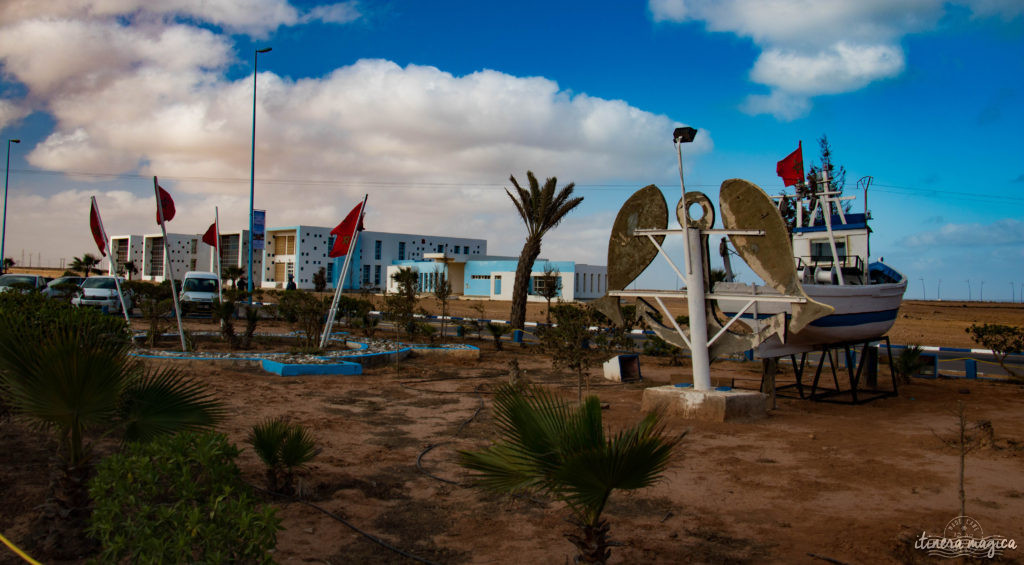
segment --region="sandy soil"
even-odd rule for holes
[[[671,422],[674,434],[690,430],[663,482],[639,492],[614,494],[606,510],[613,539],[625,544],[613,550],[612,563],[826,563],[823,558],[845,563],[928,562],[912,542],[924,531],[937,535],[958,512],[958,453],[941,441],[955,437],[956,403],[964,401],[972,427],[988,421],[992,434],[966,458],[966,511],[990,533],[1024,542],[1024,488],[1020,480],[1024,458],[1024,387],[983,381],[919,381],[899,388],[899,396],[855,407],[782,398],[766,420],[739,423]],[[187,371],[209,384],[232,409],[221,429],[241,446],[250,426],[265,417],[284,415],[311,428],[324,451],[301,478],[306,500],[408,552],[439,563],[563,563],[572,556],[572,545],[561,536],[570,529],[565,506],[555,501],[512,499],[466,487],[466,473],[455,464],[457,450],[484,447],[493,437],[489,392],[507,377],[509,361],[517,359],[527,378],[575,398],[574,379],[552,368],[549,359],[519,346],[497,353],[488,342],[472,342],[482,348],[480,361],[415,358],[356,377],[279,378],[249,366],[220,362],[192,362]],[[411,563],[304,503],[272,501],[285,521],[275,557],[281,563]],[[1,422],[0,431],[0,532],[24,544],[33,510],[44,496],[48,443],[19,423]],[[908,304],[894,329],[927,344],[970,346],[962,327],[972,322],[1022,323],[1021,308],[992,309],[925,302]],[[642,357],[643,384],[604,384],[595,375],[592,391],[609,404],[605,424],[614,429],[637,421],[643,387],[689,380],[689,367],[669,367],[664,360]],[[760,365],[728,362],[713,364],[714,376],[735,380],[736,387],[757,388]],[[261,485],[262,468],[250,450],[239,459],[245,478]],[[0,563],[16,563],[15,556],[0,550]],[[1024,563],[1024,552],[1018,550],[1009,556]]]

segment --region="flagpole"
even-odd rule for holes
[[[219,226],[219,211],[218,207],[215,207],[215,240],[216,242],[215,249],[218,283],[218,301],[222,302],[222,274],[221,253],[219,248],[221,244]]]
[[[360,213],[355,225],[353,235],[350,241],[348,250],[338,282],[336,286],[335,292],[321,339],[320,348],[325,348],[332,330],[338,303],[339,302],[348,268],[350,264],[358,234],[365,211],[368,194],[364,194],[364,199],[360,208]]]
[[[119,283],[116,256],[110,244],[110,242],[102,222],[95,196],[91,196],[91,204],[96,213],[98,225],[104,241],[104,245],[108,252],[109,258],[114,275],[115,285],[128,329],[129,334],[132,334],[129,316],[120,283]]]
[[[169,255],[169,248],[163,210],[159,190],[160,190],[156,176],[154,176],[154,191],[157,203],[158,212],[163,239],[164,254],[163,261],[164,272],[165,276],[170,282],[173,304],[179,331],[181,346],[184,353],[187,349],[182,323],[178,298]]]

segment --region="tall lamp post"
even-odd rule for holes
[[[924,278],[922,277],[918,279],[921,281],[922,285],[923,296],[923,300],[927,300],[926,290]]]
[[[11,143],[20,143],[20,139],[8,139],[5,172],[4,200],[3,207],[3,218],[2,231],[0,231],[0,273],[6,272],[6,264],[4,250],[6,226],[7,200],[9,173],[10,149]]]
[[[253,281],[253,251],[254,207],[254,172],[255,150],[256,106],[256,91],[258,71],[258,54],[270,52],[273,48],[267,47],[260,49],[256,49],[254,56],[254,82],[253,103],[252,126],[251,149],[250,192],[249,227],[248,250],[248,280],[247,289],[249,293],[249,302],[252,303]]]

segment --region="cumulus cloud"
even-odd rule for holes
[[[970,247],[981,246],[987,247],[1001,245],[1019,245],[1024,244],[1024,222],[1013,219],[1003,219],[989,224],[979,224],[975,223],[965,224],[947,223],[937,230],[921,232],[902,239],[897,245],[909,247],[956,246]]]
[[[811,108],[810,99],[816,96],[854,91],[874,82],[899,75],[905,67],[905,57],[899,43],[905,35],[934,28],[945,13],[948,3],[941,0],[863,0],[856,2],[809,2],[802,0],[649,0],[649,8],[655,22],[702,22],[709,31],[731,33],[750,39],[763,50],[752,68],[750,79],[769,88],[769,94],[753,94],[742,105],[743,110],[751,114],[769,113],[784,121],[804,116]],[[960,0],[977,17],[998,16],[1012,20],[1024,11],[1024,4],[1014,0]]]
[[[242,0],[222,1],[196,0],[163,0],[156,2],[149,0],[48,0],[44,2],[37,0],[6,0],[0,7],[0,25],[34,19],[108,19],[114,17],[128,17],[138,22],[159,18],[175,18],[199,21],[221,26],[230,31],[247,33],[259,36],[281,27],[316,21],[331,23],[348,23],[360,17],[357,1],[352,1],[316,7],[305,13],[301,13],[286,0]]]
[[[664,134],[681,124],[625,103],[562,90],[556,82],[543,77],[518,77],[488,69],[461,76],[430,66],[401,66],[387,60],[362,60],[323,76],[296,80],[261,71],[256,108],[256,208],[267,208],[269,225],[334,225],[365,192],[370,192],[368,229],[488,237],[495,233],[513,234],[492,243],[492,252],[518,254],[522,230],[503,190],[510,173],[522,179],[527,170],[579,183],[665,178],[674,170],[674,159]],[[99,199],[120,198],[113,212],[103,211],[110,233],[152,233],[151,175],[159,175],[178,203],[179,215],[168,228],[181,233],[203,232],[218,205],[225,230],[247,226],[253,77],[225,78],[232,48],[227,35],[183,20],[156,20],[128,25],[116,15],[139,1],[57,3],[57,16],[13,18],[10,4],[0,14],[0,61],[8,77],[26,87],[25,103],[52,116],[56,126],[47,138],[26,150],[28,163],[46,171],[141,174],[130,200],[95,183]],[[22,216],[14,237],[55,249],[87,231],[88,186],[48,196],[21,196],[17,207],[61,210],[59,215]],[[350,21],[359,15],[353,2],[308,14],[326,21]],[[191,10],[192,17],[221,21],[235,16],[205,13],[207,3],[178,0],[161,9]],[[573,258],[602,264],[604,241],[586,241],[590,252]],[[709,151],[713,140],[705,131],[688,150],[691,155]],[[88,15],[75,18],[74,7],[89,6]],[[35,4],[18,4],[13,7],[31,11]],[[259,3],[267,11],[283,3]],[[589,230],[565,230],[566,238]],[[86,183],[106,177],[84,176]],[[580,225],[589,223],[582,208]]]

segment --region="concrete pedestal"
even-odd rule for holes
[[[691,387],[683,388],[670,385],[645,389],[642,398],[642,411],[647,412],[661,409],[666,416],[686,419],[722,422],[726,421],[759,419],[766,417],[766,396],[760,392],[745,390],[717,390],[697,391]]]

